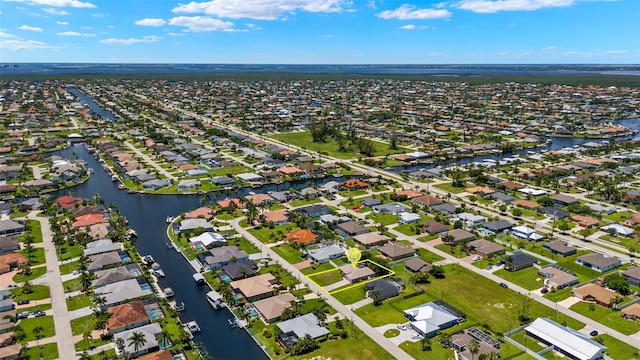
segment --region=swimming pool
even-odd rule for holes
[[[147,283],[143,283],[145,284],[141,284],[140,287],[143,290],[151,290],[151,285]]]
[[[147,309],[147,313],[149,316],[149,318],[153,320],[159,318],[160,316],[158,309],[152,308],[151,309]]]
[[[225,274],[221,275],[218,277],[223,281],[227,283],[231,282],[231,278],[227,275]]]

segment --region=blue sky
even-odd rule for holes
[[[444,1],[416,0],[223,0],[200,1],[134,0],[0,0],[0,62],[198,63],[289,63],[312,64],[396,64],[591,63],[640,64],[640,0],[462,0]]]

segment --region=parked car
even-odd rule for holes
[[[508,285],[504,283],[501,282],[499,285],[504,288],[508,288]]]
[[[419,334],[417,333],[413,333],[415,334],[412,334],[411,338],[414,339],[420,339],[423,337]]]
[[[32,316],[37,317],[44,316],[45,314],[46,313],[42,310],[36,310],[31,313]]]
[[[397,327],[397,329],[404,331],[407,330],[406,326],[404,325],[398,324]]]
[[[30,302],[30,300],[26,299],[22,299],[24,300],[20,300],[16,303],[19,305],[29,304]]]
[[[478,255],[474,256],[473,255],[472,261],[476,261],[480,260],[480,256],[476,256]]]
[[[596,336],[598,335],[598,331],[596,330],[594,330],[590,332],[590,336]]]
[[[22,312],[16,315],[16,319],[23,319],[28,318],[29,314],[29,312],[27,311],[23,311],[25,312]]]

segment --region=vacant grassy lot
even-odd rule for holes
[[[41,326],[43,329],[41,333],[42,338],[50,337],[55,335],[55,331],[54,327],[53,316],[40,316],[42,317],[29,318],[18,321],[18,325],[24,329],[26,336],[24,341],[28,341],[37,340],[33,333],[33,329],[38,326]]]
[[[638,350],[635,347],[620,341],[614,338],[607,334],[602,334],[597,337],[603,340],[603,344],[609,348],[605,353],[613,359],[620,360],[629,360],[633,358],[637,358],[637,354]]]
[[[537,274],[537,270],[534,266],[529,268],[513,272],[502,269],[494,272],[494,274],[506,280],[514,283],[523,287],[528,290],[534,290],[542,287],[543,285],[542,281],[543,277]]]
[[[326,286],[338,282],[342,280],[341,272],[337,269],[320,274],[315,274],[309,277],[312,281],[316,282],[319,286]]]
[[[364,299],[366,295],[366,291],[364,286],[358,286],[353,288],[336,293],[332,294],[337,300],[346,305],[351,304]]]
[[[50,343],[42,345],[30,347],[27,351],[27,359],[34,359],[51,360],[58,359],[59,355],[58,354],[57,343]]]
[[[270,134],[270,137],[283,142],[309,150],[326,154],[333,157],[345,159],[363,157],[357,150],[355,145],[349,146],[349,141],[345,142],[348,149],[346,152],[338,152],[339,147],[336,141],[328,137],[325,143],[314,142],[309,132],[304,132],[296,132],[276,134]],[[411,149],[400,147],[396,150],[389,149],[389,145],[387,144],[372,140],[375,147],[374,156],[383,156],[391,154],[396,154],[408,152]]]
[[[32,268],[30,274],[19,273],[14,276],[12,280],[16,283],[19,283],[32,280],[37,278],[45,274],[47,270],[46,266],[42,266],[37,268]]]
[[[396,215],[388,213],[373,213],[368,215],[367,214],[367,218],[371,219],[377,223],[385,226],[398,223],[399,217]]]
[[[270,248],[279,255],[286,261],[292,264],[295,264],[303,261],[302,254],[299,250],[295,249],[289,244],[283,244],[278,246]]]
[[[455,187],[451,184],[453,183],[448,182],[448,183],[437,184],[433,186],[451,193],[458,194],[464,192],[465,192],[465,188],[461,188]]]
[[[81,294],[76,296],[68,298],[66,300],[68,310],[71,311],[90,306],[92,304],[90,295],[85,294]]]
[[[617,311],[597,305],[593,309],[593,311],[589,310],[589,304],[584,302],[579,302],[570,307],[570,309],[575,311],[598,322],[624,334],[629,335],[640,331],[640,323],[635,321],[627,320],[621,317],[619,311]]]
[[[23,299],[33,300],[37,300],[46,299],[50,297],[50,291],[48,287],[44,285],[32,285],[32,292],[28,293],[23,293],[21,288],[15,288],[10,291],[14,297],[14,301],[25,300]]]

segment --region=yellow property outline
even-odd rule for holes
[[[370,262],[389,272],[388,274],[380,276],[364,281],[359,282],[346,287],[342,287],[335,290],[330,291],[326,290],[324,286],[319,285],[318,283],[314,281],[312,277],[329,272],[339,271],[341,269],[337,268],[321,271],[316,273],[305,275],[311,282],[320,288],[325,292],[331,295],[363,285],[370,282],[388,277],[397,274],[392,270],[378,263],[369,259],[367,259],[355,263],[355,265],[361,263]]]

